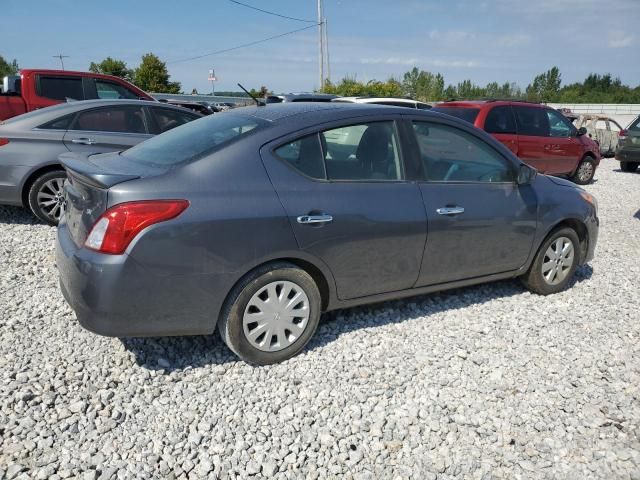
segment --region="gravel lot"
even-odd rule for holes
[[[614,160],[605,160],[588,189],[600,200],[601,235],[594,263],[579,270],[576,285],[567,292],[544,298],[527,293],[515,280],[334,313],[325,317],[317,333],[303,354],[281,365],[254,368],[235,360],[217,336],[122,340],[99,337],[81,329],[58,290],[53,248],[55,229],[38,224],[22,209],[0,207],[0,478],[208,478],[227,477],[380,479],[603,478],[640,479],[640,343],[640,174],[623,174]]]

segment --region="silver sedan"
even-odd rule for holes
[[[57,105],[15,117],[0,124],[0,204],[23,206],[30,209],[39,219],[50,224],[57,224],[62,210],[62,185],[67,176],[58,159],[59,155],[66,152],[89,153],[100,153],[124,150],[158,134],[201,117],[201,115],[182,108],[161,103],[136,100],[88,100]]]

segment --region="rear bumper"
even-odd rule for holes
[[[213,331],[217,318],[215,313],[202,308],[206,302],[195,302],[193,292],[186,291],[194,284],[171,276],[161,276],[150,272],[127,255],[106,255],[75,246],[64,219],[58,227],[56,247],[56,260],[59,272],[60,286],[65,299],[75,312],[80,325],[97,334],[116,337],[209,334]]]
[[[640,149],[636,150],[623,149],[618,150],[615,155],[615,159],[621,162],[640,162]]]
[[[20,206],[23,206],[21,186],[30,172],[31,167],[25,166],[3,165],[0,168],[0,204]]]

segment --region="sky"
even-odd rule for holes
[[[633,87],[640,84],[640,32],[640,0],[323,0],[327,21],[332,81],[337,81],[347,75],[362,81],[399,77],[413,67],[443,74],[447,84],[469,79],[483,85],[491,81],[515,82],[524,88],[536,75],[555,65],[559,66],[564,84],[583,80],[588,73],[610,73]],[[217,76],[216,91],[237,90],[237,83],[256,89],[263,85],[277,93],[311,91],[318,86],[318,36],[317,27],[249,47],[190,61],[181,60],[263,39],[313,24],[279,18],[246,8],[227,0],[185,0],[178,2],[135,0],[84,1],[76,0],[2,0],[0,11],[0,54],[7,59],[16,58],[21,68],[59,68],[60,61],[52,55],[63,54],[67,70],[86,70],[92,60],[98,62],[108,56],[124,60],[131,67],[135,67],[144,53],[152,52],[166,62],[172,80],[180,81],[186,93],[195,88],[202,94],[212,90],[207,78],[209,69],[214,68]],[[241,0],[248,4],[284,15],[313,21],[316,17],[316,0]]]

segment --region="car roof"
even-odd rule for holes
[[[383,97],[353,96],[351,97],[339,97],[332,100],[332,101],[337,102],[367,103],[374,103],[383,101],[388,102],[405,103],[413,105],[417,103],[425,103],[412,99],[392,97]]]
[[[481,108],[487,105],[525,105],[538,108],[546,107],[546,105],[536,102],[532,102],[524,100],[490,99],[483,100],[455,100],[445,101],[437,104],[434,106],[447,108],[447,107],[470,108]]]
[[[0,123],[0,126],[11,126],[12,129],[17,128],[33,128],[66,115],[92,108],[117,105],[134,105],[138,106],[143,105],[173,109],[183,112],[188,110],[182,107],[162,102],[130,99],[98,99],[96,100],[87,100],[67,102],[36,110],[14,117]]]
[[[287,94],[268,95],[267,97],[276,98],[276,97],[287,101],[291,101],[294,100],[299,102],[306,98],[311,99],[317,99],[330,100],[338,96],[333,94],[317,93],[289,93]]]

